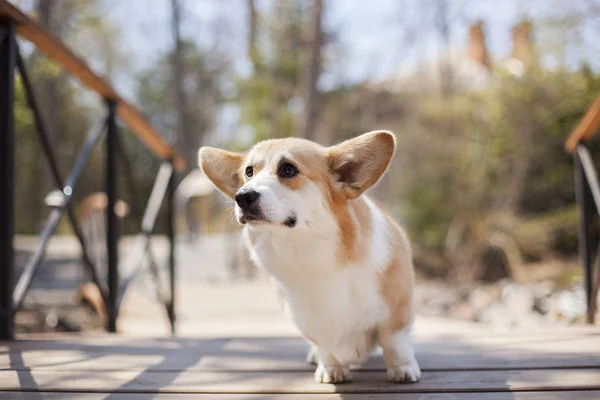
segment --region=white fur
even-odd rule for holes
[[[368,346],[368,332],[376,327],[377,323],[387,317],[389,310],[378,291],[377,267],[373,265],[368,267],[353,265],[338,268],[333,245],[326,237],[337,237],[335,233],[337,228],[330,215],[330,221],[323,221],[321,234],[316,235],[309,230],[283,229],[258,229],[247,227],[247,233],[255,229],[251,251],[252,257],[257,263],[274,276],[281,289],[284,293],[294,320],[299,329],[305,336],[313,339],[321,346],[328,349],[338,361],[344,364],[361,361],[369,353],[373,346]]]
[[[369,257],[369,265],[380,271],[389,265],[391,256],[390,251],[391,246],[388,236],[388,227],[385,217],[373,202],[373,201],[366,196],[362,196],[370,210],[372,221],[372,227],[370,248]]]
[[[373,350],[377,326],[389,316],[390,310],[379,291],[379,274],[391,261],[391,246],[386,219],[370,199],[365,198],[372,216],[371,236],[366,242],[369,246],[368,255],[363,265],[338,265],[335,251],[338,229],[335,219],[325,206],[313,207],[321,203],[319,188],[313,187],[300,194],[303,201],[294,204],[298,217],[298,225],[295,229],[273,225],[249,225],[244,228],[244,234],[252,259],[261,267],[271,274],[284,294],[293,320],[304,336],[318,343],[319,364],[314,378],[321,382],[337,382],[351,380],[348,364],[362,362]],[[388,352],[399,352],[396,358],[404,361],[388,369],[388,379],[398,382],[418,380],[420,373],[408,339],[408,328],[390,340]],[[286,207],[290,207],[293,201],[285,201]],[[310,228],[303,226],[308,220]],[[307,202],[304,196],[308,196],[312,199]]]
[[[239,191],[253,189],[260,193],[259,206],[266,221],[248,223],[244,228],[244,237],[252,259],[272,276],[285,296],[288,308],[295,323],[303,335],[316,345],[309,355],[309,361],[318,361],[315,379],[320,382],[343,382],[351,379],[349,365],[364,360],[378,342],[382,347],[390,381],[414,382],[419,379],[420,371],[409,341],[410,325],[400,332],[386,333],[379,329],[390,316],[391,310],[380,292],[380,275],[392,261],[393,252],[400,251],[391,240],[391,227],[378,207],[367,196],[362,195],[370,211],[371,219],[370,237],[360,237],[362,229],[357,229],[357,243],[361,244],[366,255],[359,264],[353,263],[341,265],[337,252],[340,234],[338,224],[321,189],[310,180],[299,189],[293,190],[282,184],[276,173],[276,166],[270,165],[263,155],[252,152],[247,157],[248,163],[259,159],[263,168],[248,180]],[[282,224],[292,215],[298,220],[292,229]],[[410,258],[408,241],[403,233],[405,257]],[[275,163],[283,155],[292,162],[290,154],[271,155]],[[235,212],[239,221],[242,216],[242,211],[236,204]],[[356,215],[351,216],[356,226],[359,222]],[[411,259],[403,260],[410,266]]]
[[[265,169],[250,180],[243,188],[252,189],[260,193],[261,197],[261,209],[264,215],[271,221],[276,222],[280,222],[289,216],[289,208],[286,203],[285,198],[282,194],[282,188],[276,176],[272,174],[266,169]],[[238,221],[241,216],[241,210],[236,204],[235,211]]]

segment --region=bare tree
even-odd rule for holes
[[[184,57],[180,32],[181,20],[181,5],[179,0],[171,0],[172,16],[172,31],[174,43],[174,50],[172,55],[173,69],[173,90],[175,110],[177,117],[177,146],[181,154],[183,154],[189,165],[193,165],[195,150],[191,148],[190,133],[186,113],[186,97],[183,88],[184,64]],[[197,133],[202,135],[202,132]]]
[[[260,68],[260,65],[258,57],[257,41],[258,21],[258,16],[255,3],[255,0],[247,0],[248,8],[249,23],[248,44],[248,55],[253,65],[254,73],[257,73]]]
[[[37,86],[41,88],[39,95],[41,102],[41,108],[47,130],[50,137],[51,144],[54,145],[58,140],[55,120],[56,92],[56,78],[50,77],[43,73],[38,79]],[[42,24],[50,31],[56,34],[55,25],[53,15],[56,9],[56,3],[49,0],[39,0],[37,6]]]
[[[322,24],[323,8],[323,0],[314,0],[311,12],[311,19],[307,36],[307,45],[308,43],[306,62],[305,62],[302,87],[304,108],[303,116],[299,133],[303,137],[312,141],[315,137],[315,132],[316,122],[318,115],[318,108],[319,94],[317,86],[321,71],[321,55],[323,40]]]
[[[434,25],[443,43],[442,58],[441,56],[439,65],[440,71],[440,88],[442,96],[446,96],[452,92],[453,88],[453,73],[451,64],[452,60],[450,58],[446,59],[443,57],[443,53],[449,49],[450,41],[450,24],[447,0],[436,0],[435,7],[435,20]]]
[[[57,94],[58,88],[58,76],[52,76],[47,73],[41,73],[36,79],[35,84],[37,91],[41,113],[47,133],[49,137],[49,143],[59,161],[63,158],[55,152],[60,151],[60,137],[58,133],[56,111],[60,106]],[[40,20],[47,29],[60,37],[60,33],[56,26],[56,16],[58,9],[55,2],[48,0],[39,0],[37,4],[37,9]],[[40,190],[43,196],[54,188],[52,177],[46,163],[38,163],[39,173],[44,178],[40,181],[32,180],[32,193],[39,193]],[[40,63],[43,59],[39,53],[35,53],[34,58]],[[31,212],[39,218],[39,211],[35,210]]]

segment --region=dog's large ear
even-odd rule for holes
[[[245,157],[244,154],[231,152],[211,147],[203,147],[199,149],[198,160],[199,165],[211,181],[224,193],[233,199],[238,189],[242,186],[242,183],[240,170]]]
[[[379,180],[386,170],[393,156],[396,143],[395,135],[388,131],[372,131],[329,148],[329,167],[336,180],[340,183],[343,194],[349,199],[355,199]]]

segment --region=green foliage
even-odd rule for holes
[[[35,50],[30,54],[24,54],[29,78],[49,136],[52,143],[60,171],[64,179],[71,169],[89,130],[96,119],[105,114],[101,100],[94,102],[89,100],[91,96],[58,66]],[[46,156],[42,150],[32,113],[28,105],[21,80],[15,79],[15,132],[16,136],[15,151],[16,168],[15,203],[15,231],[19,233],[38,233],[50,209],[43,202],[44,197],[55,187],[49,168]],[[118,33],[117,29],[107,30],[103,29],[101,13],[102,2],[98,0],[75,1],[60,1],[60,7],[50,2],[50,15],[46,16],[52,32],[66,42],[81,40],[82,31],[92,32],[96,30],[99,35],[115,35],[102,38],[113,42]],[[99,145],[92,155],[76,187],[73,204],[76,208],[80,200],[93,192],[102,190],[104,186],[103,149]],[[65,228],[67,224],[61,224],[59,231]]]
[[[572,160],[564,151],[564,141],[597,94],[598,77],[594,77],[589,71],[543,70],[534,68],[520,78],[498,70],[494,75],[495,82],[485,90],[473,93],[457,92],[450,97],[423,96],[413,110],[423,133],[411,135],[407,143],[423,162],[411,162],[410,167],[398,181],[403,200],[401,214],[417,242],[422,246],[448,255],[449,230],[456,223],[463,227],[456,254],[463,254],[453,264],[474,264],[495,232],[505,232],[527,253],[536,246],[531,243],[546,244],[545,250],[573,252],[572,239],[567,238],[542,241],[542,236],[533,234],[525,239],[517,230],[500,228],[508,215],[537,220],[561,211],[574,205],[574,186]],[[573,237],[576,231],[554,228],[541,222],[537,225],[552,235],[566,232]],[[472,254],[470,259],[463,258],[466,253]],[[595,156],[600,157],[599,151],[594,151]],[[570,223],[574,225],[576,221],[571,218]]]
[[[268,34],[260,35],[260,40],[255,44],[257,48],[257,56],[253,66],[253,74],[247,78],[239,79],[237,83],[238,94],[235,99],[241,111],[241,123],[250,127],[254,130],[255,141],[273,137],[287,137],[295,134],[295,111],[291,106],[296,98],[300,79],[301,59],[301,54],[303,46],[302,29],[307,17],[307,8],[304,2],[295,0],[280,1],[268,16],[266,15]],[[240,148],[238,144],[232,142],[232,148]]]
[[[412,92],[396,90],[367,81],[320,91],[317,133],[318,142],[331,144],[379,127],[397,132],[399,150],[388,175],[373,193],[383,199],[407,227],[416,248],[453,269],[474,265],[498,235],[518,248],[526,260],[540,260],[545,253],[573,255],[575,248],[574,178],[571,157],[564,153],[564,140],[600,91],[600,76],[587,65],[578,70],[564,68],[546,69],[532,62],[522,76],[513,75],[501,66],[491,71],[489,83],[478,91],[451,85],[441,95],[428,84]],[[309,2],[302,0],[282,0],[258,9],[255,42],[250,44],[251,71],[247,76],[232,78],[232,58],[215,47],[207,52],[192,41],[182,41],[183,77],[186,106],[184,115],[193,134],[187,146],[192,153],[204,142],[224,142],[214,137],[225,105],[240,111],[240,128],[251,128],[255,140],[295,135],[300,110],[301,75],[307,47],[304,31],[310,18]],[[93,121],[104,113],[101,103],[92,103],[84,90],[47,59],[35,52],[25,60],[51,129],[63,175],[69,170]],[[121,27],[103,15],[105,0],[64,0],[52,20],[55,34],[82,53],[93,66],[113,80],[122,73],[128,73],[129,59],[118,39]],[[26,104],[21,82],[17,80],[15,112],[17,136],[17,232],[36,232],[48,211],[41,199],[52,187],[31,114]],[[172,55],[170,50],[136,74],[134,87],[137,104],[167,141],[175,144],[177,127]],[[119,188],[123,198],[131,204],[135,197],[145,203],[159,163],[125,128],[121,136],[128,153],[138,187],[136,192],[122,179]],[[100,147],[93,155],[76,189],[75,205],[87,194],[104,188],[103,152]],[[558,56],[566,57],[566,37],[560,26],[546,25]],[[141,208],[131,208],[135,217],[126,222],[127,232],[136,229]],[[600,139],[589,143],[596,163],[600,166]],[[246,149],[248,144],[234,135],[229,147],[238,150]],[[323,51],[324,64],[332,60],[332,55]]]
[[[16,214],[20,217],[15,219],[15,231],[20,232],[35,232],[38,228],[48,210],[42,203],[42,199],[54,186],[49,173],[48,163],[45,155],[42,150],[34,122],[33,115],[26,101],[23,86],[21,80],[17,78],[15,90],[15,118],[16,150],[15,157],[17,170],[16,183]],[[54,148],[58,163],[64,177],[69,171],[82,144],[90,125],[91,110],[85,105],[78,101],[79,89],[61,79],[61,83],[55,92],[56,114],[53,119],[55,123],[53,130],[59,134],[60,141],[54,141]],[[39,87],[35,88],[35,82],[39,80],[41,76],[57,79],[57,67],[46,60],[37,59],[28,70],[30,78],[33,82],[36,94],[40,93]],[[99,182],[95,178],[98,174],[93,172],[90,177],[79,184],[83,191],[97,190]],[[94,157],[89,163],[94,164]]]
[[[225,96],[221,87],[221,80],[225,79],[228,72],[228,64],[223,60],[216,59],[203,51],[193,42],[186,41],[182,44],[184,56],[183,74],[184,90],[186,97],[186,107],[185,114],[190,127],[193,131],[192,138],[196,141],[188,144],[194,149],[198,149],[207,135],[213,133],[216,128],[219,108],[225,101]],[[156,64],[150,66],[140,73],[137,79],[137,90],[136,97],[143,112],[148,115],[152,123],[160,132],[164,134],[167,141],[174,143],[177,121],[174,112],[175,108],[172,90],[174,84],[172,72],[172,53],[167,53]]]

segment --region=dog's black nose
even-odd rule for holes
[[[260,193],[254,190],[247,190],[249,191],[238,192],[235,196],[235,200],[238,205],[243,209],[247,209],[248,208],[255,203],[260,196]]]

